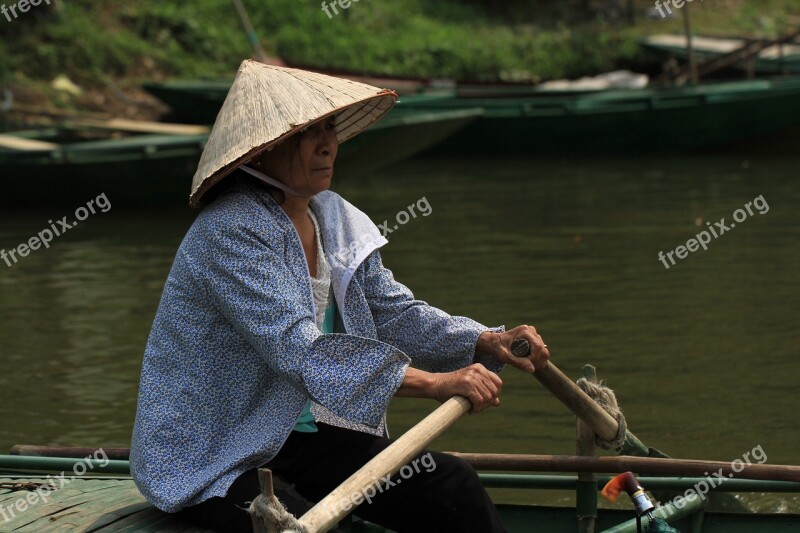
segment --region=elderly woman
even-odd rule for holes
[[[317,74],[244,61],[218,117],[194,179],[191,205],[203,207],[179,248],[166,284],[145,352],[131,455],[132,474],[144,497],[162,510],[181,513],[188,521],[222,531],[250,531],[250,517],[243,509],[259,492],[256,469],[265,465],[292,488],[282,494],[292,513],[303,513],[309,501],[318,501],[392,442],[386,434],[385,413],[393,395],[443,400],[458,394],[470,399],[475,413],[498,404],[502,383],[496,372],[507,362],[529,373],[546,365],[549,354],[540,336],[530,326],[488,328],[466,317],[453,317],[418,300],[383,267],[378,249],[387,242],[366,215],[329,190],[339,143],[361,132],[391,109],[397,96],[391,91]],[[358,516],[397,531],[503,532],[500,518],[472,468],[461,460],[428,451],[418,457],[414,475],[386,481],[377,495],[353,510]],[[533,347],[528,359],[510,356],[511,341],[525,337]]]

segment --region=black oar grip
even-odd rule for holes
[[[514,356],[519,357],[527,357],[530,353],[530,347],[529,342],[525,339],[519,338],[512,341],[511,346],[511,352]]]

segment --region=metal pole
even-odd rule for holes
[[[240,0],[233,0],[234,5],[246,31],[248,40],[253,48],[259,61],[266,63],[268,60],[268,56],[260,44],[258,37],[246,11]]]
[[[597,494],[598,490],[596,477],[594,473],[583,472],[578,474],[578,479],[576,489],[576,509],[579,533],[595,533],[597,516]],[[592,428],[581,419],[577,419],[577,432],[576,455],[595,457],[595,443],[596,435]],[[583,369],[584,378],[597,380],[595,367],[586,364]]]

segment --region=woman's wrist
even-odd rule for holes
[[[410,367],[408,367],[405,377],[401,385],[395,394],[396,396],[435,399],[437,395],[438,380],[434,374]]]
[[[500,334],[492,331],[487,330],[480,334],[477,340],[474,354],[476,357],[483,356],[495,356],[500,345]]]

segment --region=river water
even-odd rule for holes
[[[417,159],[365,177],[336,176],[334,189],[393,231],[383,252],[384,263],[416,296],[453,314],[467,315],[488,325],[531,323],[542,333],[560,369],[576,379],[587,362],[615,389],[630,427],[644,442],[676,457],[731,461],[761,445],[770,463],[800,464],[800,402],[798,398],[800,271],[800,193],[797,157],[744,157],[731,155],[709,157],[629,158],[541,160],[531,159]],[[117,210],[113,206],[12,265],[0,264],[0,451],[17,443],[123,447],[129,444],[143,349],[174,253],[194,215],[188,208]],[[573,454],[575,418],[531,377],[506,368],[501,407],[463,419],[434,444],[434,449],[479,452]],[[67,205],[59,209],[0,213],[0,248],[14,248],[77,206]],[[395,399],[389,413],[390,430],[395,437],[436,407],[431,401]],[[657,257],[682,245],[723,218],[729,229],[702,248],[666,267]],[[797,497],[783,496],[767,508],[797,507]],[[418,216],[407,216],[412,203]]]

